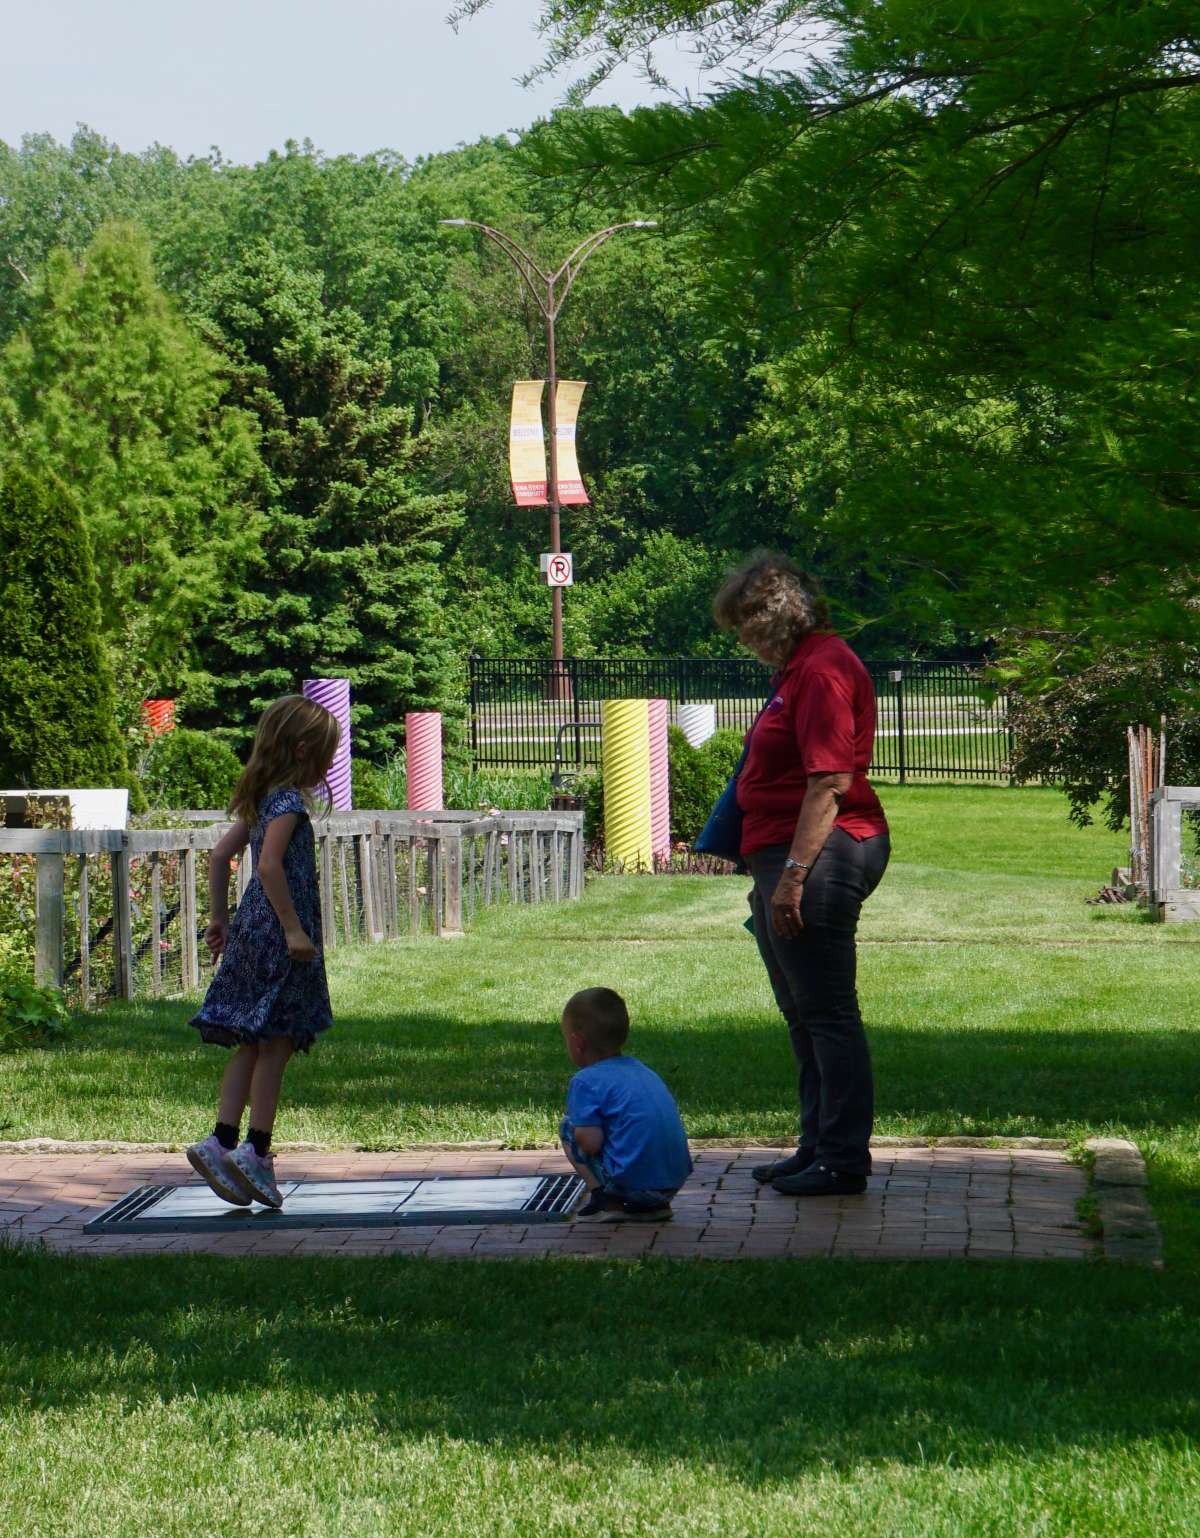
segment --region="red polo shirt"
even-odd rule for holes
[[[883,809],[866,776],[872,753],[876,714],[874,692],[868,672],[850,647],[838,636],[828,632],[810,634],[799,645],[776,680],[776,691],[751,732],[748,757],[737,780],[737,801],[743,813],[742,856],[772,845],[790,844],[807,787],[808,776],[821,773],[852,773],[852,780],[834,823],[859,841],[888,831]]]

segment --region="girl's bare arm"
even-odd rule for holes
[[[239,820],[233,823],[212,851],[209,868],[210,922],[205,934],[205,940],[214,959],[223,951],[228,928],[229,880],[232,859],[245,848],[249,840],[249,830],[245,822]]]

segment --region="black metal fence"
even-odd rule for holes
[[[669,701],[674,722],[682,704],[712,703],[717,729],[747,730],[765,697],[771,670],[752,659],[565,659],[566,688],[557,689],[548,659],[470,658],[470,743],[476,765],[534,768],[555,765],[578,771],[599,765],[601,701],[614,698],[661,698]],[[947,661],[866,661],[876,690],[878,718],[872,773],[887,778],[1009,780],[1011,749],[1006,697],[986,688],[982,665]]]

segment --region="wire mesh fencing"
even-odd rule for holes
[[[202,938],[209,919],[209,860],[226,825],[216,822],[184,829],[95,832],[60,830],[0,830],[0,939],[16,950],[16,963],[39,981],[61,987],[71,1004],[86,1010],[113,998],[156,998],[196,992],[208,984],[215,965]],[[324,944],[327,950],[427,934],[459,933],[483,908],[503,903],[559,902],[581,895],[584,864],[582,817],[579,813],[515,813],[481,818],[477,813],[416,814],[390,813],[337,814],[314,824]],[[253,875],[248,849],[235,864],[229,899],[233,913]]]

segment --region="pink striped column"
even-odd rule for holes
[[[664,699],[650,699],[648,703],[651,815],[651,850],[655,857],[670,858],[670,816],[668,744],[669,702]]]
[[[407,808],[412,811],[443,811],[442,715],[439,711],[423,711],[406,713]]]
[[[338,811],[352,811],[351,759],[350,682],[347,678],[307,679],[303,684],[304,697],[318,703],[335,716],[341,728],[339,744],[327,778],[332,809]]]

